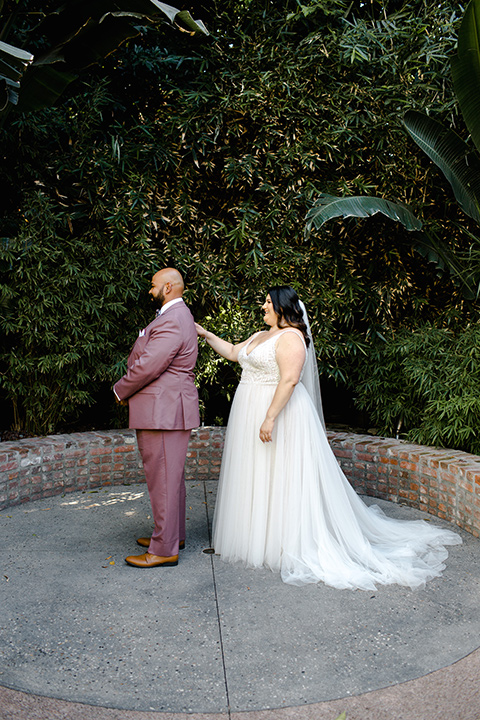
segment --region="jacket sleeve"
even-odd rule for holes
[[[164,322],[151,330],[148,340],[140,355],[128,369],[126,374],[114,385],[114,392],[120,400],[127,399],[148,385],[165,372],[177,354],[181,346],[182,339],[179,324],[172,318],[166,318]]]

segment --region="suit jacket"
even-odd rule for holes
[[[195,386],[193,369],[198,355],[198,342],[192,315],[183,301],[173,305],[141,331],[129,355],[127,373],[115,384],[114,389],[120,400],[129,399],[129,427],[139,429],[187,430],[200,425],[198,402],[198,394]]]

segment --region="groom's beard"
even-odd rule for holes
[[[159,310],[162,306],[165,300],[165,295],[164,297],[163,291],[160,291],[158,295],[155,297],[152,296],[152,300],[155,308]]]

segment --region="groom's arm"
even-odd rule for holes
[[[114,393],[120,401],[127,399],[162,375],[171,364],[181,346],[182,338],[178,322],[169,318],[160,325],[152,329],[146,344],[140,355],[128,369],[126,373],[114,386]]]

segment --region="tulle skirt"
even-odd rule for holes
[[[259,440],[259,430],[275,391],[275,385],[240,382],[234,399],[227,429],[214,518],[214,548],[224,561],[240,561],[251,568],[264,566],[280,573],[284,582],[298,585],[323,582],[336,588],[373,590],[379,584],[396,583],[414,588],[441,574],[448,553],[444,546],[462,543],[459,534],[422,521],[403,521],[387,517],[378,506],[367,507],[350,485],[340,468],[307,391],[301,383],[296,386],[289,401],[276,420],[272,442],[264,444]]]

